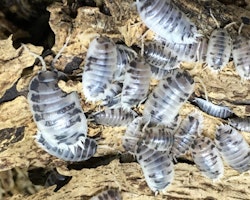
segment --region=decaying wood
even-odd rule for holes
[[[0,41],[0,100],[5,96],[6,92],[15,85],[18,94],[15,99],[0,103],[0,171],[8,175],[8,171],[14,168],[33,169],[38,167],[47,168],[57,167],[58,171],[65,175],[73,176],[72,180],[57,192],[53,192],[54,187],[44,189],[33,195],[25,197],[21,194],[17,194],[10,199],[86,199],[109,187],[118,188],[121,192],[124,199],[162,199],[162,194],[155,197],[146,184],[139,165],[135,162],[127,163],[121,163],[118,158],[124,153],[121,140],[126,128],[114,128],[99,126],[89,122],[89,135],[97,137],[99,146],[95,157],[102,159],[114,156],[112,160],[94,165],[86,165],[82,170],[67,170],[67,163],[51,156],[37,146],[34,139],[37,130],[31,115],[26,97],[27,88],[30,80],[42,66],[37,66],[30,68],[36,59],[21,48],[14,49],[10,38]],[[56,65],[59,70],[64,70],[67,63],[75,57],[84,59],[90,41],[98,35],[106,35],[110,37],[116,42],[123,42],[129,46],[133,45],[142,46],[141,36],[147,31],[146,26],[142,24],[132,0],[105,0],[103,1],[110,10],[111,16],[101,13],[97,7],[82,7],[78,9],[78,13],[75,19],[70,18],[64,11],[64,5],[59,3],[51,5],[48,9],[51,14],[49,23],[56,36],[56,41],[53,49],[56,53],[61,49],[67,37],[71,36],[69,43]],[[250,172],[240,174],[225,165],[225,174],[221,181],[213,182],[204,177],[192,163],[189,155],[184,158],[185,163],[179,163],[175,165],[175,178],[173,183],[168,189],[165,195],[170,199],[250,199]],[[205,84],[209,100],[217,104],[221,103],[232,108],[235,114],[242,117],[250,115],[250,82],[241,80],[237,74],[231,61],[224,69],[217,74],[212,73],[201,64],[193,63],[183,63],[182,68],[188,70],[193,77],[197,77],[195,94],[204,97],[204,89],[199,81],[200,80]],[[226,7],[217,1],[184,0],[180,1],[174,0],[179,7],[188,14],[204,35],[208,37],[216,26],[209,13],[210,8],[222,27],[233,21],[238,23],[230,29],[231,36],[235,35],[240,24],[242,16],[250,18],[250,11],[231,5]],[[98,110],[98,106],[85,102],[80,81],[73,79],[66,82],[60,81],[59,86],[67,92],[77,91],[81,99],[83,110],[88,113]],[[204,117],[204,135],[213,138],[216,126],[225,121],[202,113]],[[188,102],[181,108],[180,115],[184,118],[188,113],[199,109]],[[41,47],[27,46],[33,52],[41,54]],[[149,31],[144,40],[151,40],[154,34]],[[249,27],[245,26],[242,32],[246,35],[250,32]],[[244,136],[250,144],[250,134],[243,132]],[[83,71],[79,68],[73,74]],[[5,137],[6,133],[10,133],[11,137]],[[143,106],[138,110],[142,111]]]

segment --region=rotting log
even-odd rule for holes
[[[0,134],[0,171],[8,175],[8,171],[15,168],[32,169],[40,167],[48,169],[56,167],[58,171],[65,175],[73,176],[72,180],[57,192],[53,192],[54,187],[42,190],[29,196],[17,193],[10,199],[86,199],[108,187],[118,188],[121,192],[124,199],[163,199],[162,195],[155,196],[147,186],[139,165],[135,162],[121,162],[119,158],[124,152],[121,141],[125,128],[110,128],[89,123],[89,136],[99,136],[98,143],[100,147],[94,157],[104,160],[109,158],[109,160],[93,164],[86,164],[81,170],[67,169],[68,163],[51,156],[37,146],[33,138],[37,130],[29,110],[26,96],[29,82],[41,66],[29,67],[35,62],[35,58],[21,48],[15,50],[12,46],[11,36],[9,39],[0,41]],[[69,34],[71,35],[70,42],[55,65],[60,70],[64,70],[66,64],[76,57],[84,59],[90,41],[97,35],[106,35],[110,37],[116,42],[123,42],[129,46],[136,45],[140,47],[142,43],[141,36],[148,30],[142,23],[131,0],[103,0],[110,12],[111,16],[101,13],[98,7],[80,7],[76,18],[69,17],[63,4],[56,3],[47,8],[51,14],[49,23],[56,37],[53,49],[56,53],[60,50]],[[171,199],[250,199],[250,172],[240,174],[225,165],[225,174],[219,182],[215,182],[203,177],[192,162],[188,154],[181,162],[175,165],[175,178],[172,184],[167,190],[166,198]],[[222,103],[232,108],[236,115],[243,117],[250,116],[250,82],[241,80],[235,71],[232,61],[224,69],[217,74],[212,73],[201,64],[193,63],[183,63],[182,68],[188,70],[192,76],[202,80],[206,87],[209,99],[217,104]],[[173,0],[191,18],[204,36],[209,37],[211,32],[216,26],[209,13],[210,8],[222,27],[233,21],[238,23],[229,29],[231,36],[235,36],[241,22],[241,17],[250,17],[250,11],[241,8],[234,5],[226,6],[217,1],[185,0],[181,1]],[[81,99],[82,107],[85,112],[97,111],[98,106],[85,102],[84,96],[81,89],[81,82],[76,79],[72,79],[67,82],[60,81],[59,86],[67,92],[77,91]],[[226,121],[204,114],[204,129],[203,134],[214,139],[214,133],[217,125]],[[190,112],[199,108],[187,102],[180,111],[182,118]],[[197,80],[195,94],[204,97],[204,89]],[[41,47],[36,47],[32,45],[27,46],[33,52],[41,54]],[[149,31],[144,40],[149,40],[153,39],[153,33]],[[250,33],[249,26],[244,26],[243,35]],[[242,132],[244,136],[250,144],[250,134]],[[82,71],[81,68],[74,71],[73,76]],[[6,94],[11,94],[16,93],[14,97],[7,98]]]

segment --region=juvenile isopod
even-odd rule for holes
[[[240,133],[235,129],[228,125],[221,125],[217,128],[216,132],[215,143],[221,154],[226,163],[231,167],[239,172],[243,172],[249,170],[250,170],[250,149],[249,145]]]
[[[200,36],[195,25],[191,22],[183,12],[179,10],[177,6],[170,0],[137,0],[136,3],[138,12],[142,21],[145,23],[148,28],[152,30],[155,34],[160,36],[169,42],[178,43],[182,43],[187,44],[196,42],[198,37]]]
[[[225,106],[216,105],[209,101],[203,100],[205,99],[195,97],[193,101],[194,102],[198,105],[200,109],[208,114],[213,116],[216,117],[223,118],[221,119],[227,118],[233,115],[233,113],[230,109],[229,107]]]
[[[156,195],[159,192],[165,192],[166,188],[172,183],[174,176],[174,169],[172,159],[169,155],[167,151],[158,151],[154,149],[149,148],[148,146],[139,141],[137,147],[136,152],[136,156],[137,160],[141,167],[148,186]]]
[[[137,117],[137,113],[135,111],[131,110],[128,111],[121,108],[121,107],[119,108],[108,108],[101,111],[96,112],[91,115],[91,118],[93,118],[95,123],[107,126],[126,126],[130,123]]]
[[[171,152],[174,158],[178,157],[185,154],[187,152],[198,135],[200,135],[203,123],[203,118],[201,114],[195,111],[191,113],[187,115],[187,116],[180,124],[177,130],[174,135],[174,141],[173,146],[171,150]]]
[[[104,191],[89,199],[90,200],[122,200],[121,194],[120,194],[118,190],[112,189],[107,189],[109,190]]]
[[[204,176],[214,180],[218,180],[219,179],[223,176],[224,172],[224,166],[221,158],[219,152],[214,143],[210,138],[204,137],[197,137],[194,142],[191,146],[191,153],[195,163],[197,167],[201,172]]]
[[[228,119],[229,120],[229,124],[235,128],[241,131],[250,132],[250,117],[240,118],[241,117],[237,117]]]
[[[116,69],[117,59],[117,51],[115,43],[110,39],[106,37],[98,37],[90,42],[85,61],[84,71],[82,76],[83,92],[85,96],[87,101],[93,101],[93,102],[101,100],[105,98],[104,94],[113,80],[114,73]]]
[[[217,72],[227,65],[226,64],[229,62],[232,46],[232,40],[229,34],[226,29],[230,24],[223,28],[220,28],[218,23],[214,17],[211,12],[212,19],[213,18],[214,19],[217,25],[217,29],[214,30],[211,35],[208,42],[207,54],[206,59],[206,63],[210,69],[211,69],[215,72]]]
[[[149,65],[145,62],[143,58],[136,58],[130,62],[126,67],[125,79],[124,80],[121,96],[121,106],[125,109],[129,111],[131,107],[136,105],[142,102],[146,97],[149,89],[151,73]]]
[[[241,26],[239,30],[239,35],[237,36],[233,39],[232,50],[233,60],[236,70],[242,79],[249,80],[250,78],[250,55],[249,57],[250,51],[250,40],[240,34],[240,33],[242,26]]]
[[[180,109],[190,96],[193,92],[194,88],[194,81],[188,72],[178,69],[173,71],[169,74],[164,79],[160,80],[159,84],[154,88],[152,92],[149,96],[144,106],[143,116],[146,123],[149,122],[156,125],[158,124],[167,125],[173,122],[178,114]]]

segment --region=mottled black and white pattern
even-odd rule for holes
[[[242,117],[237,117],[228,119],[229,120],[229,124],[235,128],[241,131],[250,132],[250,117],[240,118]]]
[[[115,81],[111,83],[105,91],[104,96],[102,100],[102,105],[109,107],[111,107],[115,105],[116,104],[120,103],[121,99],[121,96],[118,94],[120,94],[122,90],[123,84],[118,81]]]
[[[122,200],[122,197],[118,190],[113,189],[109,189],[105,191],[104,191],[89,199],[90,200]]]
[[[132,110],[128,111],[123,109],[121,107],[119,108],[107,108],[103,110],[92,114],[91,116],[94,120],[95,123],[107,126],[126,126],[132,122],[137,116],[137,114],[136,112]]]
[[[197,137],[194,142],[191,146],[191,153],[195,163],[197,167],[205,177],[207,177],[213,180],[217,180],[221,178],[223,176],[224,172],[224,166],[221,158],[219,152],[214,143],[210,138],[204,137]]]
[[[113,80],[114,73],[116,69],[117,61],[117,51],[115,43],[110,39],[106,37],[98,37],[90,42],[85,61],[84,71],[82,76],[83,92],[85,96],[87,101],[95,102],[106,98],[104,94]]]
[[[144,119],[146,123],[149,122],[152,124],[158,125],[162,124],[163,125],[167,125],[173,122],[178,114],[180,109],[190,96],[193,92],[194,88],[194,82],[192,78],[188,72],[178,69],[171,73],[165,78],[161,80],[158,85],[154,88],[152,92],[149,96],[145,104],[143,114]]]
[[[125,79],[124,79],[122,91],[121,96],[121,105],[125,110],[129,110],[134,106],[142,102],[146,97],[149,89],[151,73],[149,65],[147,64],[143,58],[138,57],[131,61],[126,67]]]
[[[183,12],[179,10],[177,6],[170,0],[137,0],[136,3],[138,12],[142,21],[145,23],[148,28],[152,30],[155,34],[160,36],[170,42],[175,43],[181,43],[188,44],[196,42],[200,34],[198,34],[196,26],[191,22]]]
[[[230,108],[226,106],[222,106],[216,105],[209,101],[207,101],[201,98],[197,98],[197,97],[192,101],[194,102],[198,105],[200,109],[208,114],[214,116],[214,117],[223,118],[221,119],[227,118],[233,115],[233,113],[230,109]]]
[[[237,35],[233,40],[232,50],[233,60],[236,70],[240,76],[243,80],[250,80],[250,40],[241,35]]]
[[[250,170],[250,149],[249,145],[240,133],[235,129],[228,125],[219,125],[221,126],[217,127],[216,134],[215,143],[221,154],[226,163],[234,169],[238,171],[238,172],[242,172]]]
[[[160,192],[164,192],[168,186],[172,183],[174,176],[174,169],[172,159],[168,153],[167,151],[158,151],[154,149],[149,148],[148,146],[139,141],[137,147],[136,152],[136,156],[137,160],[141,167],[145,178],[148,185],[151,190],[156,193]]]
[[[29,87],[28,100],[33,116],[33,118],[38,128],[38,132],[36,138],[38,145],[50,154],[67,161],[80,161],[88,159],[93,156],[96,151],[97,145],[94,140],[87,138],[87,121],[81,106],[79,98],[76,92],[72,92],[68,94],[62,91],[58,86],[58,82],[60,78],[59,72],[57,70],[49,71],[44,70],[39,72],[31,81]]]
[[[178,157],[185,154],[189,149],[196,138],[197,136],[201,134],[203,123],[203,118],[201,114],[195,111],[187,115],[187,117],[181,122],[179,127],[175,133],[174,138],[174,142],[171,152],[174,158]]]

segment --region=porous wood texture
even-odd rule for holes
[[[107,188],[118,188],[125,200],[154,199],[250,199],[250,172],[239,173],[225,165],[225,174],[221,180],[217,182],[204,178],[193,163],[189,155],[185,156],[184,161],[174,165],[175,177],[173,183],[167,190],[166,194],[155,195],[151,192],[146,183],[138,162],[121,162],[120,155],[124,153],[121,140],[126,128],[115,128],[99,126],[89,122],[89,135],[98,137],[99,147],[94,157],[100,158],[102,162],[88,164],[80,163],[82,170],[68,169],[68,163],[51,156],[37,146],[34,139],[37,130],[30,111],[26,96],[29,82],[42,66],[31,67],[35,61],[34,57],[23,48],[13,49],[11,38],[0,41],[0,145],[0,159],[1,183],[0,194],[13,188],[13,181],[5,181],[5,176],[12,177],[10,170],[21,169],[26,170],[40,167],[48,169],[56,168],[61,174],[72,176],[72,180],[58,191],[53,193],[54,187],[39,190],[39,192],[33,191],[34,195],[26,196],[17,190],[11,193],[15,195],[11,199],[86,199]],[[132,0],[104,0],[103,2],[110,11],[111,16],[101,13],[98,7],[80,7],[76,18],[71,18],[67,11],[67,5],[60,3],[53,4],[48,9],[51,14],[49,22],[56,38],[53,50],[57,53],[62,47],[66,39],[70,34],[70,41],[55,66],[60,70],[64,70],[67,63],[76,58],[84,59],[91,40],[98,35],[106,35],[116,42],[123,42],[129,46],[133,45],[142,46],[141,36],[148,30],[140,20]],[[217,74],[213,73],[203,65],[198,63],[183,63],[182,68],[188,70],[194,78],[196,82],[195,94],[204,97],[204,89],[200,83],[200,79],[205,85],[208,93],[208,99],[217,104],[221,103],[230,107],[237,116],[250,116],[250,81],[243,81],[237,74],[231,61],[224,69]],[[210,7],[222,27],[234,20],[238,24],[231,27],[230,32],[233,38],[241,22],[241,16],[250,17],[250,11],[231,5],[226,7],[217,1],[210,1],[186,0],[180,1],[174,0],[182,10],[188,14],[202,32],[207,38],[216,26],[209,14]],[[73,78],[67,82],[60,81],[59,86],[67,92],[77,91],[81,99],[83,110],[88,113],[98,110],[98,104],[94,105],[86,102],[82,90],[81,82]],[[204,117],[204,127],[203,134],[213,139],[216,126],[225,121],[202,113]],[[180,115],[184,117],[193,110],[200,110],[188,101],[180,111]],[[26,45],[33,53],[41,54],[42,48],[31,45]],[[152,40],[154,34],[149,30],[144,40]],[[244,136],[250,144],[250,134],[242,132]],[[245,26],[242,34],[248,35],[249,27]],[[73,72],[73,77],[78,73],[83,72],[81,68]],[[143,110],[142,105],[138,110]],[[152,85],[157,84],[153,80]]]

